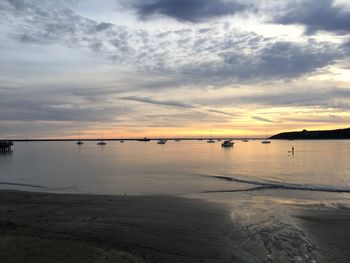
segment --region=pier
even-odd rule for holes
[[[12,147],[13,143],[12,141],[5,141],[1,140],[0,143],[0,152],[10,152],[12,151]]]

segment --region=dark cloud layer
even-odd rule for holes
[[[340,34],[346,34],[350,33],[350,10],[345,5],[337,4],[336,6],[334,0],[304,0],[302,1],[297,1],[287,5],[287,11],[280,15],[276,16],[273,22],[283,24],[300,24],[306,26],[306,32],[309,34],[322,30],[324,31],[328,31]]]
[[[343,58],[343,51],[325,42],[317,42],[310,40],[303,43],[298,43],[283,41],[272,41],[258,37],[253,44],[249,39],[245,39],[240,43],[236,43],[234,48],[225,48],[230,45],[225,41],[222,43],[216,43],[216,47],[212,47],[214,53],[216,48],[217,55],[222,61],[204,61],[196,63],[191,63],[183,67],[183,74],[196,79],[197,82],[204,78],[210,84],[217,83],[223,84],[234,83],[251,83],[269,80],[287,80],[305,76],[335,62],[338,59]],[[251,51],[246,53],[241,52],[242,49]],[[254,47],[259,46],[259,48]]]
[[[133,6],[137,11],[140,17],[144,19],[154,15],[159,14],[171,17],[177,20],[183,21],[187,21],[195,23],[207,20],[211,18],[229,15],[233,15],[246,9],[247,6],[233,1],[221,0],[175,0],[142,0],[134,2]]]

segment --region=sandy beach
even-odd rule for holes
[[[336,262],[350,262],[350,209],[343,206],[328,207],[320,205],[309,205],[285,207],[291,213],[284,222],[279,215],[281,207],[269,214],[257,212],[254,219],[250,219],[249,224],[240,219],[233,206],[191,198],[171,196],[120,196],[41,193],[1,190],[0,195],[0,262],[156,262]]]
[[[1,262],[114,262],[231,262],[228,234],[230,223],[229,213],[222,207],[198,200],[165,196],[118,196],[78,195],[35,193],[12,191],[0,191],[0,254]]]
[[[316,206],[311,208],[307,207],[295,215],[295,218],[299,219],[301,226],[305,231],[305,232],[313,241],[315,245],[319,248],[323,255],[327,260],[329,262],[345,263],[350,261],[350,209],[341,205],[336,205],[335,207],[331,207]]]

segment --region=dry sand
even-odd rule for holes
[[[227,209],[204,201],[168,196],[110,196],[54,194],[13,191],[0,191],[0,262],[4,263],[25,262],[75,262],[159,262],[231,262],[230,243],[227,235],[230,227],[230,217]]]

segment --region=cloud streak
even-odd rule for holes
[[[198,105],[190,104],[172,100],[156,100],[151,98],[145,97],[132,96],[128,96],[126,97],[121,97],[118,99],[124,100],[133,101],[150,104],[154,105],[165,106],[180,108],[198,110],[210,113],[218,114],[232,117],[236,117],[237,115],[230,113],[218,110],[212,109],[207,109],[203,107]]]
[[[269,123],[273,123],[274,121],[267,118],[256,116],[252,116],[252,119],[260,121]]]

